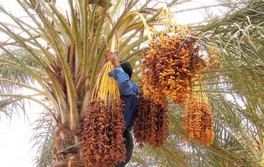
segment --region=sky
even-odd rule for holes
[[[0,135],[1,133],[0,142],[0,166],[3,167],[33,167],[33,163],[32,162],[33,158],[36,154],[36,149],[32,149],[32,145],[29,141],[32,135],[32,128],[30,125],[30,121],[26,120],[24,120],[23,115],[24,114],[18,114],[21,116],[15,116],[14,118],[11,122],[8,120],[2,115],[0,115],[1,118],[0,123]],[[33,120],[32,115],[31,116],[31,120]]]
[[[28,111],[28,119],[25,119],[23,113],[18,114],[13,116],[13,120],[7,120],[5,116],[0,112],[0,167],[34,167],[33,159],[36,154],[36,148],[32,149],[33,143],[29,141],[33,133],[31,124],[33,123],[38,116],[37,114],[41,109],[37,104],[32,104]],[[176,21],[181,24],[186,24],[192,22],[200,22],[204,17],[204,13],[195,11],[197,12],[185,12],[180,14],[176,14]],[[18,7],[15,0],[0,0],[0,5],[7,9],[12,13],[17,16],[25,16]],[[213,5],[215,2],[215,0],[193,0],[193,2],[188,4],[188,8],[191,7],[196,7],[202,5]],[[185,6],[176,6],[175,8],[178,10],[187,8]],[[4,17],[0,16],[0,21],[9,21]],[[60,0],[62,3],[68,0]],[[1,38],[5,38],[2,35]]]

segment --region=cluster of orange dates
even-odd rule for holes
[[[119,163],[125,161],[125,156],[126,152],[125,147],[123,135],[125,124],[122,113],[123,111],[123,105],[120,99],[118,100],[109,100],[107,101],[96,99],[89,101],[88,108],[86,114],[83,125],[84,129],[82,136],[83,141],[85,141],[80,151],[81,160],[85,160],[86,166],[90,167],[97,166],[102,166],[115,167]]]
[[[140,92],[140,99],[137,110],[137,113],[134,125],[134,133],[135,141],[141,146],[142,146],[146,143],[156,147],[161,147],[168,136],[169,135],[168,122],[168,118],[167,111],[168,113],[167,105],[163,105],[155,103],[152,99],[146,96],[144,96],[143,92]]]
[[[210,145],[213,143],[214,135],[213,127],[212,112],[210,107],[207,103],[200,100],[194,97],[189,99],[186,105],[183,116],[183,128],[185,132],[188,136],[184,136],[183,139],[186,140],[192,139],[204,145]]]
[[[140,104],[138,111],[142,120],[140,120],[136,123],[135,128],[138,128],[137,140],[142,143],[149,140],[148,132],[150,135],[155,131],[147,132],[151,129],[151,121],[154,120],[164,125],[164,117],[150,117],[153,110],[159,110],[166,116],[167,109],[160,110],[158,106],[163,107],[167,105],[166,97],[172,99],[174,103],[178,104],[180,106],[185,106],[185,109],[183,119],[183,128],[188,136],[183,138],[193,139],[204,145],[209,145],[213,143],[214,134],[213,129],[212,112],[209,104],[191,97],[193,93],[193,79],[196,78],[201,79],[201,70],[205,68],[205,63],[200,54],[200,48],[196,44],[197,42],[194,38],[175,33],[173,34],[163,34],[157,38],[151,41],[149,51],[145,54],[142,66],[142,70],[144,77],[144,79],[142,88],[146,97],[141,97],[142,102]],[[146,118],[144,114],[148,115],[150,118]],[[144,123],[143,118],[148,121]],[[162,133],[167,133],[167,130]]]
[[[156,102],[161,104],[165,96],[165,95],[172,99],[176,104],[180,105],[184,105],[186,98],[190,91],[190,87],[192,79],[196,76],[197,72],[203,68],[203,60],[199,56],[199,47],[195,46],[196,40],[190,37],[183,37],[178,34],[171,35],[163,34],[158,38],[154,40],[150,43],[150,49],[146,54],[142,66],[145,77],[143,89],[146,89],[146,94],[152,98]]]

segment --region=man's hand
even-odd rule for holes
[[[108,54],[108,60],[110,60],[112,64],[116,67],[120,67],[120,64],[116,56],[113,52],[110,52],[109,56]]]

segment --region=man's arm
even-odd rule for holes
[[[113,52],[110,52],[109,56],[108,57],[108,58],[115,67],[116,68],[120,67],[120,64],[116,56]]]
[[[120,64],[115,54],[111,52],[108,57],[108,58],[112,63],[115,67],[115,69],[108,74],[109,76],[114,78],[117,82],[119,87],[120,93],[124,95],[129,95],[133,94],[133,85],[132,85],[128,75],[126,74],[120,66]]]

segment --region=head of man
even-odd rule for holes
[[[123,69],[126,74],[128,74],[129,78],[131,79],[133,73],[133,69],[130,63],[128,62],[121,62],[120,65],[122,69]]]

